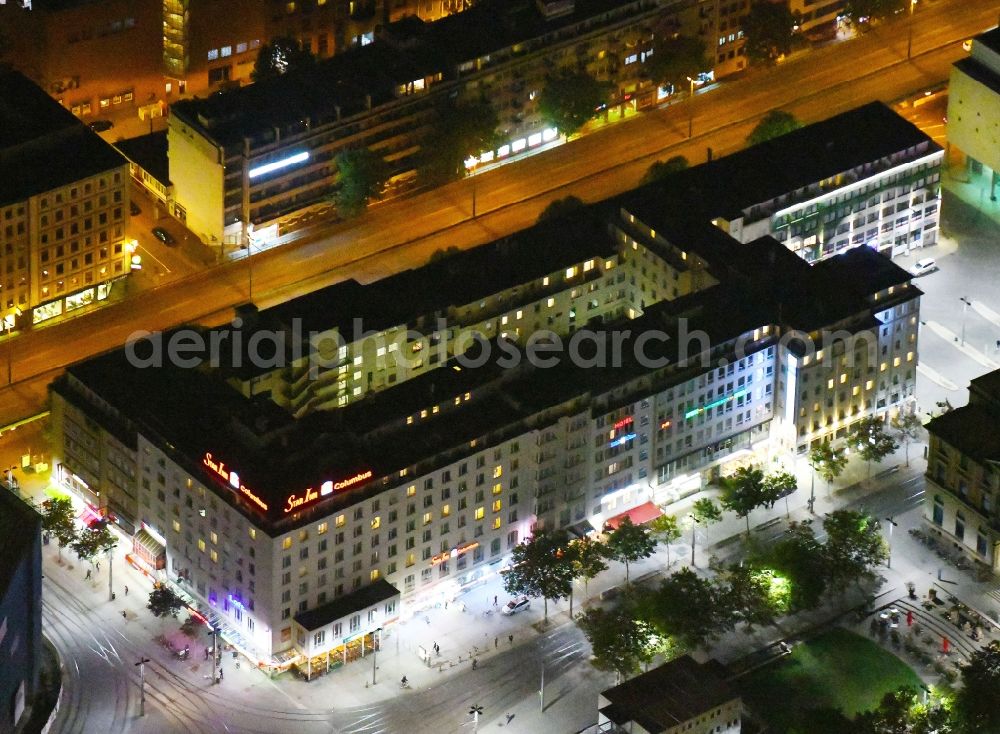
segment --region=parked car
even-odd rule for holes
[[[175,244],[176,240],[171,234],[161,227],[156,227],[152,229],[152,234],[159,240],[165,244],[170,245]]]
[[[130,212],[132,216],[137,216],[141,213],[141,209],[134,201],[130,201]]]
[[[110,130],[114,127],[114,123],[109,120],[96,120],[88,124],[89,126],[94,132],[104,132]]]
[[[530,599],[526,596],[521,596],[507,602],[501,610],[501,614],[508,616],[515,614],[526,609],[530,608]]]
[[[915,277],[919,277],[938,270],[938,267],[934,258],[925,258],[918,261],[910,270],[911,275]]]

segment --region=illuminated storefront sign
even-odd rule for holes
[[[266,512],[269,506],[259,497],[253,492],[241,483],[238,473],[227,468],[224,462],[214,459],[211,453],[206,453],[202,463],[219,477],[228,483],[230,487],[243,494],[262,510]]]
[[[248,175],[251,179],[300,163],[307,161],[310,156],[309,152],[300,152],[279,160],[271,162],[254,167],[249,170]]]
[[[636,435],[635,433],[630,433],[621,436],[613,440],[609,443],[609,447],[613,448],[624,444],[635,439]]]
[[[460,548],[458,547],[454,548],[450,551],[433,556],[430,560],[430,565],[435,565],[452,558],[454,558],[478,547],[479,543],[474,541]]]
[[[731,394],[699,407],[686,412],[684,418],[688,420],[706,411],[728,402],[748,393],[747,389],[739,389]]]
[[[630,415],[616,422],[613,427],[613,430],[619,430],[633,423],[633,419]]]
[[[348,488],[371,478],[374,473],[370,470],[366,470],[348,478],[337,481],[328,480],[322,483],[319,491],[311,487],[306,489],[303,493],[289,495],[283,512],[289,513],[307,504],[311,503],[336,491]]]

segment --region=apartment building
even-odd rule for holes
[[[200,100],[187,100],[174,106],[169,124],[170,177],[190,228],[205,241],[235,248],[248,237],[271,237],[278,233],[282,219],[329,198],[336,187],[335,155],[349,147],[368,147],[391,164],[399,182],[412,176],[420,145],[431,125],[439,124],[440,106],[449,100],[489,100],[499,114],[501,142],[494,150],[480,152],[476,161],[486,163],[526,153],[558,138],[559,132],[542,122],[536,103],[548,75],[560,68],[582,68],[616,88],[608,115],[654,104],[662,94],[641,70],[652,49],[654,30],[684,9],[685,0],[581,0],[567,3],[485,3],[427,25],[416,19],[389,26],[375,42],[328,60],[311,71]]]
[[[996,572],[1000,572],[1000,518],[997,501],[1000,488],[1000,473],[997,468],[1000,451],[996,428],[1000,419],[1000,372],[995,371],[971,380],[969,391],[969,403],[932,419],[926,426],[929,436],[926,497],[924,506],[925,522],[939,532],[954,548]]]
[[[598,732],[613,734],[674,734],[711,732],[715,734],[740,734],[743,709],[741,697],[728,682],[730,675],[723,665],[714,659],[699,664],[689,655],[684,655],[600,693],[598,701]]]
[[[769,234],[811,263],[863,244],[892,258],[937,243],[941,198],[940,174],[944,151],[918,128],[881,103],[874,102],[685,172],[677,182],[690,191],[690,204],[738,240],[746,242]]]
[[[22,322],[36,323],[92,305],[109,297],[115,283],[129,274],[129,255],[125,242],[129,203],[127,160],[24,76],[14,71],[0,71],[0,167],[6,172],[0,184],[0,312],[8,329]]]
[[[990,177],[990,198],[996,200],[996,188],[1000,178],[1000,98],[1000,26],[973,38],[969,56],[954,63],[950,77],[947,122],[948,145],[956,147],[965,155],[967,168],[976,175],[982,174],[985,168]]]

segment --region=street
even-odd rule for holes
[[[471,219],[471,181],[464,180],[408,198],[376,206],[359,221],[337,225],[322,234],[255,255],[253,259],[254,302],[264,307],[348,278],[367,281],[424,263],[433,252],[450,247],[469,247],[507,234],[531,223],[550,200],[571,194],[592,202],[634,187],[652,161],[680,154],[696,164],[705,160],[708,146],[718,156],[738,149],[757,120],[771,108],[787,109],[806,122],[816,121],[875,99],[894,100],[947,79],[950,64],[964,54],[960,41],[996,23],[996,10],[985,3],[937,0],[914,16],[914,59],[905,61],[906,38],[899,24],[888,24],[849,42],[829,45],[696,96],[693,106],[694,139],[686,140],[688,105],[682,104],[636,116],[536,156],[476,176],[478,218]],[[164,329],[184,322],[223,323],[232,317],[231,307],[248,299],[249,269],[244,260],[203,268],[189,278],[160,285],[70,321],[16,335],[5,358],[11,360],[15,385],[0,390],[0,425],[34,413],[44,402],[46,384],[65,366],[93,354],[121,345],[133,331]]]

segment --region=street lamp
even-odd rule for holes
[[[6,315],[3,319],[2,325],[5,332],[8,343],[7,368],[8,385],[12,384],[13,345],[13,332],[16,318],[20,316],[22,312],[19,308],[15,308],[13,312]]]
[[[911,58],[912,51],[913,29],[913,13],[918,0],[910,0],[909,5],[908,39],[907,52],[907,61]]]
[[[478,725],[479,717],[483,712],[483,707],[479,705],[473,705],[469,710],[469,715],[473,717],[473,732],[478,732]]]
[[[892,516],[888,516],[884,519],[889,523],[889,538],[888,545],[887,564],[887,568],[891,568],[891,560],[892,542],[893,528],[899,524],[893,520],[895,519]]]
[[[700,82],[696,79],[689,76],[686,77],[690,84],[689,102],[688,106],[689,110],[689,121],[688,138],[691,139],[693,132],[693,103],[695,86]]]
[[[377,653],[380,646],[382,627],[378,627],[373,633],[378,634],[378,641],[376,642],[373,635],[373,659],[372,682],[372,686],[376,686],[376,673],[377,667],[376,663],[377,659]]]
[[[963,309],[961,333],[961,345],[964,346],[965,344],[966,318],[968,307],[972,305],[971,301],[966,297],[964,296],[959,299],[963,304]]]
[[[470,156],[464,164],[469,173],[469,178],[471,179],[472,191],[472,207],[471,218],[475,219],[477,216],[477,191],[476,172],[481,159],[475,156]]]
[[[140,657],[139,661],[134,664],[139,667],[140,679],[140,711],[139,716],[144,717],[145,692],[144,685],[144,664],[151,661],[148,658]]]

